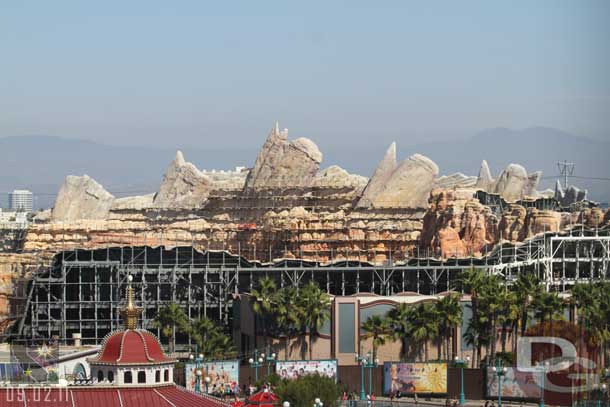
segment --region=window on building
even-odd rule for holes
[[[138,374],[138,383],[146,383],[146,375],[145,371],[139,371]]]
[[[98,382],[102,382],[104,379],[104,374],[102,370],[99,370],[97,374],[97,378]]]
[[[159,383],[161,379],[160,376],[160,372],[158,369],[155,373],[155,382]]]
[[[164,381],[167,382],[169,381],[169,371],[170,370],[166,369],[164,371]]]
[[[114,379],[114,375],[112,371],[109,371],[107,377],[108,381],[111,383],[113,383]]]
[[[132,383],[132,373],[129,371],[124,373],[124,383]]]

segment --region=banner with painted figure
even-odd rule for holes
[[[317,360],[307,361],[301,360],[303,361],[276,361],[276,372],[282,379],[295,379],[304,375],[316,373],[316,372],[322,376],[332,378],[336,380],[337,376],[337,360]]]
[[[541,395],[541,389],[533,376],[536,372],[526,372],[520,371],[513,367],[507,367],[507,371],[502,380],[502,397],[513,398],[519,398],[538,399]],[[490,367],[487,371],[486,389],[487,389],[487,397],[498,397],[498,376]]]
[[[202,373],[200,385],[201,391],[205,391],[205,378],[209,376],[210,380],[208,387],[208,391],[212,394],[221,394],[234,393],[239,386],[239,360],[231,360],[227,361],[219,361],[205,362],[201,364]],[[197,378],[196,373],[197,365],[191,362],[185,364],[185,380],[186,388],[194,391]]]
[[[402,393],[435,393],[442,394],[447,393],[447,363],[414,363],[392,362],[384,362],[384,393],[389,394],[398,391]]]

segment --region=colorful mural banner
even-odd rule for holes
[[[276,372],[282,379],[295,379],[304,375],[316,373],[316,372],[322,376],[337,379],[337,360],[317,360],[307,361],[303,360],[301,361],[276,361]]]
[[[447,393],[447,363],[414,363],[392,362],[384,362],[384,394],[390,394],[398,391],[403,394],[408,393],[433,393],[442,394]]]
[[[541,389],[532,375],[537,373],[519,371],[513,367],[507,367],[507,371],[502,380],[502,397],[513,398],[524,398],[536,399],[541,397]],[[487,379],[486,381],[487,397],[498,397],[498,375],[491,369],[487,369]]]
[[[209,376],[210,380],[208,387],[208,391],[212,394],[220,394],[233,393],[239,388],[239,360],[229,360],[227,361],[219,361],[205,362],[201,364],[202,373],[200,387],[201,385],[201,391],[205,391],[205,378]],[[195,390],[197,364],[191,362],[185,364],[185,383],[188,390]]]

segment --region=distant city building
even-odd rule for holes
[[[25,190],[15,190],[11,193],[9,193],[9,209],[13,211],[20,211],[31,212],[33,209],[33,195],[31,191]]]

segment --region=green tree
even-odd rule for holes
[[[254,313],[262,322],[262,327],[264,338],[264,344],[267,345],[267,338],[268,334],[267,327],[267,322],[272,314],[277,287],[275,281],[270,278],[264,278],[258,281],[258,288],[251,290],[252,304],[252,309]],[[255,342],[258,335],[255,331]]]
[[[300,290],[297,303],[299,316],[303,330],[307,333],[308,343],[309,359],[312,360],[313,350],[312,345],[313,337],[318,335],[318,331],[322,326],[330,317],[330,307],[331,303],[328,294],[322,291],[315,282],[311,281]]]
[[[520,330],[521,336],[524,336],[527,328],[528,320],[532,302],[543,290],[540,280],[535,274],[527,273],[521,273],[513,287],[513,290],[517,297],[517,301],[520,305]]]
[[[172,353],[175,351],[175,337],[177,332],[185,332],[188,328],[188,318],[182,309],[175,303],[172,303],[158,310],[157,314],[152,323],[153,327],[159,329],[162,336],[169,340],[169,352]]]
[[[277,291],[274,301],[273,301],[276,305],[274,311],[274,321],[278,332],[280,336],[284,336],[285,350],[285,360],[288,360],[289,350],[289,340],[298,333],[297,327],[299,326],[299,311],[295,300],[298,294],[296,288],[290,287],[286,287]]]
[[[197,345],[199,353],[203,354],[204,359],[210,360],[231,358],[236,355],[235,348],[231,337],[224,333],[220,327],[214,322],[206,317],[202,317],[192,322],[190,326],[189,333]]]
[[[460,302],[461,295],[454,293],[447,295],[434,304],[438,315],[440,340],[445,343],[445,359],[450,359],[450,344],[452,350],[455,346],[455,336],[454,334],[458,326],[462,325],[462,308]],[[441,353],[439,350],[439,358],[441,358]]]
[[[438,333],[439,319],[434,304],[430,303],[421,303],[416,306],[411,319],[411,337],[420,351],[423,347],[424,355],[424,361],[428,361],[428,342],[435,341],[438,337]]]
[[[409,340],[411,337],[411,322],[413,318],[414,311],[413,307],[405,303],[400,303],[399,305],[389,311],[387,315],[387,319],[391,337],[395,341],[401,341],[400,357],[401,361],[406,361],[409,350]]]
[[[276,388],[275,393],[279,396],[281,401],[288,401],[292,407],[312,407],[316,398],[320,398],[325,406],[334,406],[341,393],[340,387],[333,378],[323,377],[316,373],[316,374],[302,376],[294,380],[282,380]]]
[[[360,336],[364,339],[372,338],[373,354],[373,360],[376,360],[378,347],[386,343],[386,339],[390,333],[388,321],[384,318],[378,315],[374,315],[369,318],[362,324],[361,328],[364,333]]]

